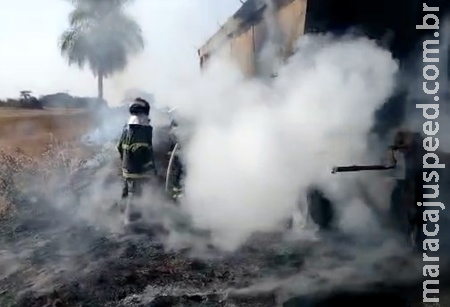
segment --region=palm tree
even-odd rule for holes
[[[70,27],[61,35],[59,43],[61,54],[68,59],[69,65],[76,64],[82,69],[87,64],[98,81],[98,98],[103,99],[103,79],[118,71],[124,70],[128,62],[128,57],[142,51],[144,47],[144,40],[140,26],[124,12],[124,6],[132,0],[70,0],[75,7],[69,17],[69,23]]]

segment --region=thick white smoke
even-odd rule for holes
[[[216,1],[213,15],[209,14],[211,7],[207,0],[187,1],[177,3],[137,2],[130,10],[144,29],[147,44],[146,51],[141,57],[132,60],[126,71],[111,78],[105,84],[106,95],[114,105],[120,102],[129,88],[136,88],[154,94],[158,106],[177,106],[181,115],[194,122],[188,143],[183,143],[187,169],[185,206],[198,226],[213,229],[217,242],[225,248],[234,248],[256,231],[272,230],[288,217],[310,183],[318,183],[339,194],[346,189],[342,180],[330,175],[332,165],[367,161],[365,154],[366,133],[372,124],[372,113],[384,102],[393,89],[397,64],[388,52],[376,46],[374,42],[364,39],[335,39],[325,36],[306,36],[300,40],[298,53],[278,72],[278,76],[269,86],[266,81],[246,80],[235,66],[225,59],[217,59],[205,74],[200,74],[196,50],[218,26],[217,22],[223,22],[240,4]],[[124,122],[119,115],[116,121],[108,114],[105,118],[106,123],[97,136],[97,142],[103,143],[119,133]],[[267,68],[273,68],[276,59],[269,59],[270,51],[260,59],[268,63]],[[266,50],[280,43],[273,37]],[[268,11],[267,26],[273,24]],[[159,125],[154,113],[153,117],[155,128]],[[278,33],[274,28],[272,37]],[[172,18],[157,18],[164,15]]]
[[[290,214],[307,186],[313,183],[331,185],[334,179],[329,171],[333,165],[352,163],[364,159],[367,134],[372,124],[372,115],[392,93],[398,67],[388,51],[382,49],[373,42],[363,38],[353,39],[335,39],[325,36],[306,36],[300,42],[298,51],[270,86],[255,80],[245,80],[232,65],[221,59],[214,62],[204,75],[180,88],[172,99],[178,103],[181,114],[194,120],[190,138],[184,149],[187,169],[185,206],[189,210],[198,226],[212,229],[218,244],[225,248],[235,248],[256,231],[274,230]]]

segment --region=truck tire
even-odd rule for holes
[[[422,217],[423,213],[423,209],[418,207],[412,207],[408,213],[408,222],[407,236],[408,242],[410,246],[414,252],[422,253],[423,249],[423,242],[426,238],[423,229],[423,222]]]
[[[311,187],[307,193],[307,197],[308,211],[311,218],[314,222],[322,230],[329,230],[333,227],[335,216],[335,211],[332,203],[325,195],[322,191],[315,187]]]
[[[402,180],[398,181],[391,194],[390,207],[390,216],[393,229],[399,232],[411,249],[420,252],[422,249],[422,243],[424,239],[424,236],[422,228],[423,223],[422,218],[422,208],[415,206],[415,201],[422,201],[417,199],[417,195],[415,195],[413,204],[410,199],[411,195],[407,194],[416,194],[415,190],[407,187],[408,183],[410,185],[412,183]]]
[[[398,180],[394,188],[391,193],[389,210],[390,218],[392,222],[392,225],[394,229],[403,233],[407,233],[409,228],[409,224],[408,213],[407,208],[403,200],[405,191],[405,182],[402,180]]]

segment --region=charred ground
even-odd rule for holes
[[[422,291],[422,267],[416,265],[417,258],[403,251],[385,253],[380,251],[391,250],[390,239],[395,239],[394,234],[387,234],[369,241],[338,234],[323,234],[313,239],[302,237],[288,240],[283,234],[261,235],[233,253],[222,253],[208,245],[208,241],[198,235],[193,235],[186,240],[197,243],[168,250],[169,237],[186,235],[187,230],[147,227],[138,232],[123,232],[104,224],[95,224],[93,220],[106,220],[115,225],[117,214],[108,210],[120,193],[114,163],[86,167],[78,176],[74,187],[73,172],[89,162],[70,151],[61,156],[61,147],[49,146],[39,159],[22,151],[2,153],[0,167],[0,306],[7,306],[217,306],[362,306],[377,306],[391,303],[396,306],[420,306]],[[344,32],[358,24],[370,37],[385,38],[397,58],[411,59],[420,38],[413,25],[421,19],[421,3],[417,1],[325,1],[310,1],[307,24],[314,31]],[[401,123],[406,97],[397,97],[384,107],[395,111],[384,112],[380,118],[380,128],[394,128]],[[89,187],[97,190],[112,191],[108,197],[94,198]],[[444,293],[448,283],[442,277],[440,288]],[[97,209],[86,214],[83,204]],[[444,1],[435,0],[427,5],[443,5]],[[443,296],[441,306],[450,306]],[[394,32],[389,40],[388,29]],[[386,113],[395,115],[387,120]]]
[[[278,233],[257,235],[237,251],[225,253],[215,249],[203,234],[195,233],[181,224],[163,225],[153,218],[143,227],[125,231],[117,227],[118,213],[111,209],[120,192],[114,158],[102,157],[105,162],[93,163],[99,156],[97,148],[89,159],[77,162],[78,167],[68,173],[69,160],[76,158],[68,153],[63,158],[49,149],[46,156],[38,161],[24,153],[4,154],[2,166],[10,168],[2,170],[2,180],[6,187],[2,196],[10,205],[1,218],[0,235],[0,306],[9,306],[234,306],[340,306],[344,303],[348,306],[378,306],[380,302],[393,301],[398,306],[412,306],[421,300],[421,271],[416,258],[398,246],[393,235],[390,239],[383,234],[370,240],[341,234],[316,234],[304,232],[299,236]],[[167,213],[164,209],[168,204],[162,197],[156,196],[146,204],[160,209],[148,214],[173,221],[183,213],[174,206]],[[91,192],[100,189],[110,192],[108,197],[95,198]],[[114,154],[106,149],[100,154],[107,155]]]

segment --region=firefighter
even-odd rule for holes
[[[122,132],[117,148],[120,155],[122,170],[123,183],[122,198],[122,206],[125,206],[125,225],[140,217],[133,211],[132,200],[142,196],[144,186],[148,184],[155,179],[157,174],[155,165],[152,140],[153,136],[153,128],[150,123],[150,106],[148,102],[141,98],[136,98],[131,104],[129,108],[130,117]]]

